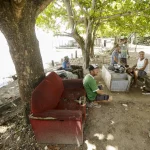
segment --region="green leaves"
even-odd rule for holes
[[[126,35],[130,33],[135,32],[143,35],[144,34],[148,32],[150,32],[150,1],[148,0],[93,0],[70,0],[71,2],[71,8],[73,12],[73,16],[70,16],[73,18],[74,22],[74,26],[78,31],[81,34],[85,34],[87,29],[88,21],[92,21],[92,26],[93,26],[92,30],[97,29],[96,35],[101,36],[109,36],[122,35],[122,34]],[[70,25],[66,9],[64,4],[62,0],[57,0],[52,3],[46,8],[44,12],[40,14],[37,20],[37,25],[45,29],[49,30],[49,29],[54,31],[55,32],[64,32],[70,29]],[[98,28],[94,27],[98,26]]]

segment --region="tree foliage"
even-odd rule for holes
[[[126,35],[133,33],[145,34],[145,33],[149,32],[150,26],[149,20],[150,12],[150,4],[149,0],[142,0],[144,1],[138,0],[67,0],[57,0],[52,3],[37,19],[37,25],[46,29],[52,29],[55,33],[64,32],[69,35],[75,38],[75,39],[79,44],[83,52],[89,52],[90,55],[94,46],[93,42],[96,36],[103,36],[108,37]],[[91,45],[87,46],[88,42]],[[88,47],[88,51],[86,48]],[[75,34],[72,33],[77,33]]]
[[[86,30],[86,26],[85,28],[86,22],[85,18],[89,18],[94,22],[92,22],[94,26],[98,25],[99,27],[99,34],[105,36],[112,36],[120,34],[128,34],[132,32],[136,32],[140,34],[144,34],[148,32],[149,32],[150,18],[150,7],[149,9],[150,4],[149,0],[142,0],[144,1],[138,0],[97,0],[93,1],[89,0],[72,0],[71,3],[74,14],[73,18],[80,34],[85,34]],[[37,21],[37,25],[46,29],[50,29],[54,31],[55,32],[65,31],[70,28],[69,24],[66,11],[64,10],[66,9],[64,4],[62,0],[58,0],[54,2],[38,17]],[[64,29],[60,30],[60,29],[63,24]],[[96,3],[95,4],[92,9],[92,3]]]

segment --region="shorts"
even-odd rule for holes
[[[120,58],[120,63],[126,65],[127,65],[127,58]]]
[[[107,100],[109,99],[109,95],[101,95],[97,94],[95,101],[96,99],[96,101]]]
[[[103,100],[108,100],[109,99],[109,95],[104,94],[104,95],[97,94],[96,99],[94,100],[98,101]],[[101,91],[103,89],[102,86],[102,85],[98,86],[98,87]]]
[[[144,77],[147,73],[144,71],[143,70],[139,70],[138,73],[138,77]]]

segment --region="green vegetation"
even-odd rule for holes
[[[82,50],[83,57],[85,61],[85,66],[87,69],[89,62],[89,57],[94,55],[93,49],[95,37],[114,37],[123,35],[127,36],[133,33],[136,33],[142,36],[150,32],[150,4],[149,0],[91,0],[57,0],[52,3],[41,13],[37,19],[37,25],[47,30],[52,30],[56,33],[64,33],[69,36],[73,37],[79,44]]]

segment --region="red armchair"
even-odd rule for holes
[[[86,111],[86,107],[85,104],[79,104],[77,101],[80,97],[85,96],[85,91],[81,79],[63,80],[55,73],[51,72],[38,86],[34,91],[32,95],[31,104],[31,113],[29,117],[30,118],[30,122],[34,132],[36,140],[40,143],[61,144],[77,144],[79,145],[83,143],[83,123],[85,120]]]

